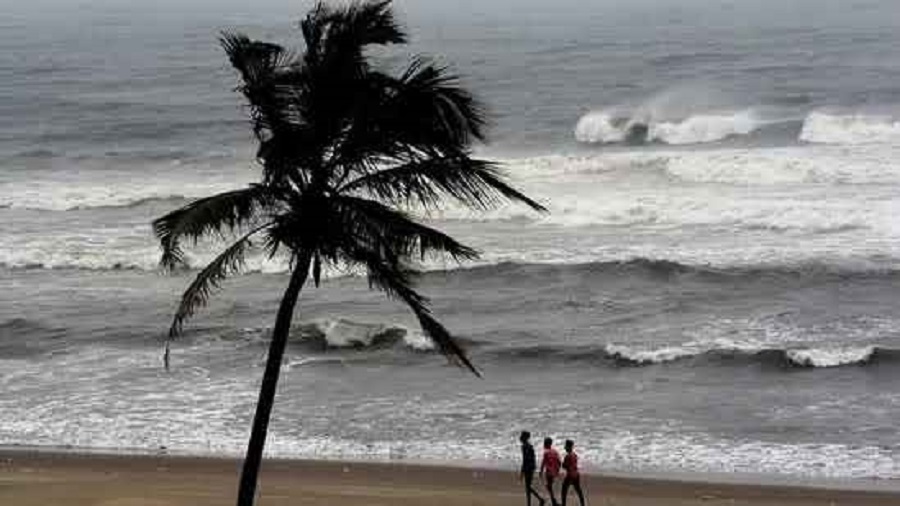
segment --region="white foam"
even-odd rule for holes
[[[592,111],[582,116],[577,123],[574,132],[575,137],[577,141],[587,143],[614,143],[623,142],[627,136],[627,128],[623,121],[617,121],[615,115],[609,112],[603,111]]]
[[[862,113],[840,114],[817,111],[809,114],[805,120],[799,137],[803,142],[848,145],[893,144],[900,144],[900,119],[887,115],[866,114]]]
[[[827,233],[869,230],[881,237],[891,237],[900,230],[887,219],[898,207],[891,198],[864,198],[865,192],[828,190],[819,184],[900,184],[900,168],[890,161],[900,153],[893,150],[845,150],[840,153],[829,147],[796,147],[761,150],[729,149],[684,152],[620,153],[565,157],[561,155],[508,161],[509,171],[527,193],[542,195],[551,212],[545,215],[526,214],[511,206],[484,216],[494,221],[528,215],[526,223],[564,227],[607,226],[629,226],[635,231],[670,227],[674,230],[700,226],[752,231]],[[792,198],[785,198],[784,185],[805,185],[787,190]],[[643,256],[662,257],[673,252],[667,251]],[[762,187],[751,193],[745,186]]]
[[[787,351],[786,355],[790,361],[798,365],[809,367],[820,367],[824,368],[841,366],[864,363],[870,360],[876,349],[874,346],[864,346],[861,347],[829,348],[793,349]]]
[[[148,232],[146,237],[135,238],[126,234],[119,236],[110,236],[115,231],[107,230],[92,237],[87,233],[71,235],[63,233],[56,237],[35,238],[19,243],[0,243],[0,265],[12,268],[73,269],[96,270],[131,269],[154,271],[159,269],[160,250]],[[281,257],[269,258],[266,254],[258,253],[249,255],[243,272],[285,273],[289,266],[287,260]],[[193,268],[201,267],[213,259],[222,250],[210,245],[192,249],[187,261]]]
[[[191,198],[206,196],[243,187],[253,181],[253,171],[230,168],[225,170],[191,167],[174,167],[166,165],[162,167],[149,167],[144,171],[132,166],[127,170],[75,170],[68,172],[57,170],[49,174],[36,173],[29,177],[0,183],[0,208],[51,210],[57,211],[101,207],[124,206],[152,199]]]
[[[609,355],[620,357],[639,364],[658,364],[670,362],[680,359],[693,356],[703,352],[704,350],[688,345],[680,346],[667,346],[653,349],[643,348],[635,348],[623,345],[607,344],[604,349]]]
[[[592,447],[582,447],[581,454],[585,467],[631,471],[697,471],[701,472],[785,475],[826,478],[894,478],[900,476],[900,462],[890,450],[877,446],[857,446],[822,443],[788,444],[773,442],[734,440],[713,437],[684,427],[676,431],[651,433],[627,430],[612,431],[599,438],[595,434],[575,435],[576,440],[590,439],[598,442]]]
[[[414,350],[421,351],[426,351],[435,350],[435,343],[419,329],[411,329],[407,328],[403,338],[405,345]]]
[[[701,114],[692,116],[680,121],[662,121],[650,124],[648,136],[650,140],[657,141],[672,145],[695,144],[714,142],[734,136],[751,134],[763,124],[752,109],[733,113],[711,114]]]
[[[771,186],[797,183],[865,184],[900,183],[900,169],[892,162],[900,153],[897,149],[886,147],[876,149],[827,147],[819,146],[758,149],[729,149],[683,153],[672,153],[667,158],[667,172],[683,181],[706,183],[720,183]]]

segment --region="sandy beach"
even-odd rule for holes
[[[20,506],[136,506],[227,505],[233,503],[239,465],[237,460],[221,458],[109,455],[19,450],[0,450],[0,504]],[[520,485],[511,471],[428,465],[287,460],[265,461],[261,478],[260,505],[304,505],[339,504],[348,506],[409,505],[521,505],[523,501]],[[844,490],[800,486],[727,484],[710,482],[588,475],[585,481],[591,505],[675,506],[692,505],[747,505],[770,506],[854,505],[865,506],[900,504],[900,494],[876,490]]]

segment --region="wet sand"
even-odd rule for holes
[[[0,450],[0,506],[182,506],[229,505],[234,503],[240,462],[233,459],[154,455],[137,456],[22,450]],[[260,481],[259,505],[432,506],[523,505],[524,495],[513,471],[430,465],[292,460],[267,460],[264,465]],[[703,480],[703,474],[689,480],[627,476],[584,475],[583,480],[591,506],[652,506],[722,505],[789,506],[900,505],[900,493],[881,490],[863,490],[865,483],[854,483],[852,490],[780,484],[776,485],[720,483]],[[578,504],[573,494],[568,504]]]

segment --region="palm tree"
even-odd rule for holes
[[[238,495],[238,506],[251,506],[285,347],[299,293],[309,277],[318,288],[323,266],[357,267],[366,273],[370,284],[408,305],[425,333],[450,360],[478,374],[462,347],[431,312],[428,299],[413,289],[418,272],[416,261],[436,254],[460,261],[475,258],[478,252],[414,218],[412,210],[433,211],[447,198],[480,211],[511,200],[540,211],[545,208],[505,183],[501,172],[494,164],[471,157],[470,142],[484,139],[485,115],[477,102],[450,71],[419,56],[399,76],[374,68],[367,47],[406,43],[406,35],[396,22],[388,0],[330,7],[320,2],[299,25],[306,48],[298,53],[235,33],[223,33],[220,42],[242,81],[238,89],[248,100],[252,127],[259,144],[257,157],[262,169],[262,181],[247,187],[200,199],[155,220],[153,226],[162,248],[161,265],[170,270],[187,264],[181,243],[211,236],[236,240],[200,271],[184,293],[168,334],[177,337],[185,323],[228,275],[241,271],[246,255],[257,248],[272,255],[282,251],[290,257],[290,278],[276,317]]]

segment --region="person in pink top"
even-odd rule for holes
[[[565,445],[565,449],[566,455],[563,461],[562,466],[566,473],[562,485],[562,506],[566,505],[568,490],[570,486],[574,488],[579,498],[580,506],[585,506],[584,497],[580,482],[580,476],[578,468],[578,457],[574,450],[574,442],[571,440],[566,440]]]
[[[561,463],[560,454],[552,447],[553,439],[547,436],[543,441],[544,449],[540,467],[540,474],[543,479],[553,506],[558,506],[558,502],[555,495],[553,488],[554,483],[560,473]]]

